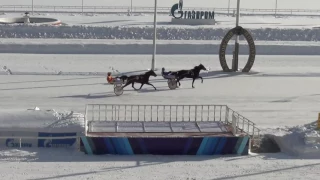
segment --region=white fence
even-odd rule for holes
[[[240,133],[244,133],[249,135],[252,137],[259,137],[260,131],[253,122],[231,109],[225,105],[144,105],[122,104],[87,104],[86,107],[86,112],[85,116],[86,118],[85,131],[87,134],[88,127],[90,122],[97,121],[119,121],[126,122],[124,121],[147,122],[203,122],[207,121],[216,122],[214,121],[223,122],[229,125],[234,125],[234,129],[236,134]]]
[[[28,11],[39,12],[49,12],[70,13],[72,12],[77,13],[106,13],[125,12],[129,11],[143,13],[153,13],[154,7],[120,6],[55,6],[37,5],[31,6],[33,5],[0,5],[0,11],[7,12],[24,12]],[[320,14],[320,9],[260,9],[240,8],[241,13],[250,14]],[[199,11],[214,11],[217,13],[231,13],[237,9],[233,8],[219,8],[197,7],[184,7],[183,10],[188,11],[196,10]],[[169,13],[171,7],[158,7],[157,10],[160,13]]]

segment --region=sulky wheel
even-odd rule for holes
[[[118,96],[122,95],[123,93],[122,82],[123,84],[122,80],[116,79],[114,83],[114,93]]]
[[[172,90],[176,89],[178,86],[177,87],[177,83],[176,79],[168,79],[168,87]]]
[[[114,89],[114,93],[118,96],[122,95],[123,93],[123,88],[120,86],[115,86]]]

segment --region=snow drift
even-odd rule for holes
[[[1,125],[0,128],[2,132],[6,131],[7,132],[12,131],[19,132],[17,131],[30,132],[64,132],[62,133],[69,132],[83,132],[84,126],[84,115],[70,111],[57,111],[53,109],[49,110],[40,110],[37,106],[35,109],[31,109],[24,111],[0,111],[0,121]]]
[[[290,155],[302,157],[300,158],[320,158],[320,132],[316,130],[316,122],[309,124],[287,128],[281,128],[275,129],[270,132],[264,135],[275,141],[281,150],[283,152]]]

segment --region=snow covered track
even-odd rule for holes
[[[200,63],[210,68],[210,72],[201,73],[205,79],[203,84],[199,81],[195,82],[195,89],[191,89],[191,83],[188,79],[182,82],[182,88],[173,91],[168,89],[167,82],[160,77],[152,78],[151,82],[160,90],[155,91],[146,87],[139,91],[132,91],[131,87],[125,88],[124,96],[114,97],[113,86],[107,85],[105,74],[94,74],[98,72],[105,72],[139,74],[145,72],[150,66],[150,55],[66,55],[56,54],[52,55],[46,54],[2,54],[1,66],[6,65],[13,72],[26,72],[30,75],[0,75],[0,97],[3,101],[0,105],[1,109],[28,109],[36,106],[48,109],[71,109],[76,112],[84,113],[84,104],[93,103],[107,103],[115,103],[122,101],[129,103],[139,102],[144,103],[156,102],[160,104],[174,102],[181,104],[187,103],[208,104],[226,104],[243,114],[249,119],[262,126],[287,125],[297,125],[309,123],[317,117],[317,109],[319,82],[319,56],[257,56],[252,72],[247,74],[239,73],[222,73],[218,55],[157,55],[157,67],[164,67],[168,70],[189,69]],[[239,67],[243,67],[247,60],[246,56],[240,56]],[[53,75],[54,72],[61,72],[69,76]],[[279,122],[275,116],[284,120]],[[47,76],[41,75],[47,73],[52,75]],[[80,76],[75,73],[81,72]],[[252,103],[248,104],[249,99]]]
[[[121,102],[146,104],[152,102],[162,104],[172,103],[181,104],[227,104],[258,124],[265,132],[267,127],[273,130],[279,127],[307,124],[315,120],[319,111],[319,56],[258,56],[252,73],[222,73],[217,56],[207,55],[168,55],[157,55],[157,67],[164,67],[168,70],[188,69],[201,63],[210,68],[210,73],[201,73],[205,76],[203,85],[197,80],[195,84],[196,89],[191,89],[191,81],[182,81],[182,88],[173,91],[168,89],[167,84],[162,78],[152,78],[151,82],[157,87],[158,91],[145,87],[140,91],[134,91],[128,88],[123,96],[115,97],[112,86],[108,86],[104,75],[86,76],[62,76],[58,75],[44,76],[40,74],[59,72],[80,72],[84,74],[93,74],[97,72],[109,72],[118,73],[115,71],[138,74],[143,72],[150,67],[150,55],[67,55],[55,54],[51,55],[37,54],[1,54],[1,66],[5,65],[14,72],[28,72],[30,75],[0,75],[0,105],[1,111],[9,111],[13,109],[27,109],[37,106],[43,109],[71,109],[75,111],[84,113],[84,104],[93,103],[117,103]],[[315,180],[319,179],[318,172],[320,166],[319,159],[303,159],[287,155],[283,153],[267,154],[250,154],[250,156],[240,157],[201,156],[197,157],[185,156],[87,156],[69,149],[16,148],[14,149],[0,148],[0,155],[1,168],[0,174],[3,179],[24,180],[63,179],[78,180],[87,179],[104,180],[108,177],[119,180],[162,179],[174,180],[199,179],[207,180],[218,179],[268,180],[273,179],[306,179]],[[240,66],[246,62],[246,57],[240,56]]]
[[[32,39],[32,42],[28,39],[2,39],[0,46],[0,53],[13,53],[48,54],[152,54],[153,50],[152,41],[144,40],[113,40],[71,39],[66,40],[64,39]],[[182,40],[169,41],[165,40],[159,40],[157,43],[157,54],[218,54],[221,41],[204,41]],[[320,46],[318,43],[308,42],[292,42],[288,41],[282,42],[276,42],[270,41],[266,42],[262,41],[255,42],[257,54],[260,55],[320,55]],[[248,54],[248,45],[243,40],[240,44],[240,54]],[[226,51],[228,54],[232,54],[234,44],[230,42]]]

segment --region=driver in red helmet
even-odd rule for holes
[[[108,72],[107,75],[107,79],[108,83],[113,84],[114,83],[114,79],[111,74],[111,72]]]

